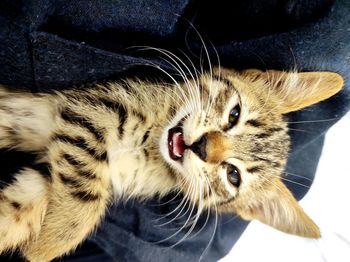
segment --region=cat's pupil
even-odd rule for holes
[[[228,180],[233,186],[238,187],[240,186],[241,180],[240,175],[238,170],[234,165],[230,164],[228,164],[227,167],[226,172],[227,170],[227,178]]]
[[[240,112],[240,108],[239,105],[236,105],[230,112],[228,122],[228,128],[231,128],[236,125],[239,119]]]

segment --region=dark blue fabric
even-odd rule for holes
[[[198,29],[205,39],[209,39],[215,48],[207,44],[213,63],[217,64],[215,49],[220,57],[221,65],[234,68],[262,68],[310,70],[327,70],[339,72],[348,80],[350,76],[350,2],[346,0],[264,0],[243,0],[233,1],[179,0],[174,1],[98,0],[47,1],[43,0],[1,0],[0,5],[0,83],[18,88],[49,92],[97,81],[116,79],[130,75],[156,75],[154,71],[139,65],[156,62],[171,72],[171,67],[162,61],[156,52],[140,52],[130,47],[147,45],[165,48],[181,55],[178,49],[184,50],[198,64],[203,46],[190,22]],[[203,261],[216,261],[228,252],[243,232],[247,223],[231,216],[223,216],[219,218],[214,236],[215,220],[213,215],[202,230],[206,216],[202,217],[193,234],[183,242],[170,248],[185,236],[186,230],[167,240],[185,220],[186,216],[165,226],[158,226],[172,217],[158,219],[175,208],[176,200],[165,204],[172,196],[159,201],[153,200],[141,203],[131,201],[124,204],[117,203],[111,206],[105,220],[94,235],[80,247],[74,256],[65,257],[62,261],[198,261],[201,256]],[[293,145],[287,168],[288,172],[304,176],[305,178],[291,176],[287,179],[307,185],[311,184],[321,152],[325,131],[350,109],[350,85],[346,81],[346,88],[339,94],[327,101],[287,116],[291,122],[327,119],[327,121],[289,124],[293,128],[304,132],[290,131]],[[31,155],[16,155],[20,161],[7,161],[17,152],[0,152],[2,168],[1,180],[10,181],[12,173],[31,159]],[[288,185],[299,200],[306,194],[308,188],[289,183]],[[1,261],[16,261],[16,255],[11,258],[0,257]]]

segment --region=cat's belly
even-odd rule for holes
[[[108,167],[112,185],[114,194],[119,197],[128,187],[130,187],[133,182],[133,178],[137,173],[141,166],[141,161],[139,153],[134,151],[135,149],[122,144],[120,144],[112,149],[109,154],[109,167]]]

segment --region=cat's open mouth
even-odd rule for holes
[[[187,147],[184,141],[183,136],[183,130],[181,126],[177,126],[173,128],[171,128],[168,132],[168,149],[170,158],[176,161],[177,160],[181,160]]]

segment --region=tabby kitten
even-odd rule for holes
[[[209,209],[219,212],[232,212],[247,220],[257,219],[283,232],[311,238],[320,238],[319,229],[311,219],[307,216],[281,181],[281,176],[286,163],[290,143],[283,115],[323,100],[337,93],[343,85],[343,79],[338,74],[329,72],[289,73],[270,71],[248,70],[241,72],[217,68],[196,78],[172,85],[131,80],[94,86],[83,90],[71,90],[50,94],[35,94],[13,91],[0,86],[0,148],[37,153],[36,162],[17,173],[13,182],[3,187],[0,193],[0,252],[18,248],[29,261],[49,261],[72,250],[87,237],[101,221],[110,201],[131,198],[145,199],[166,194],[177,189],[198,208],[199,212]]]

